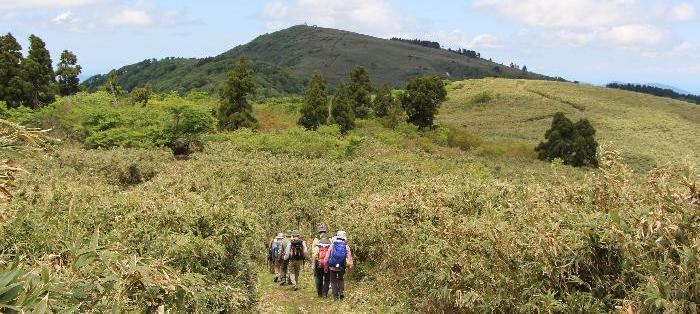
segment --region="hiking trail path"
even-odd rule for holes
[[[352,298],[354,282],[350,281],[346,279],[346,298],[342,301],[334,302],[332,296],[324,299],[318,297],[316,293],[312,267],[308,265],[301,271],[298,282],[299,291],[294,291],[291,286],[281,286],[277,283],[273,282],[274,276],[269,271],[266,264],[259,266],[258,277],[258,288],[259,302],[257,307],[258,313],[332,313],[385,313],[382,311],[366,304],[361,304]]]

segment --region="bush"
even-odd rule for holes
[[[585,166],[598,167],[597,155],[597,143],[595,139],[595,130],[590,123],[586,119],[582,119],[574,124],[560,112],[554,115],[551,128],[545,133],[546,142],[541,142],[536,148],[539,159],[551,161],[555,158],[561,158],[565,164],[577,167]]]
[[[480,138],[470,133],[463,128],[451,127],[449,130],[447,141],[449,147],[456,147],[466,151],[479,146],[484,142]]]
[[[488,102],[491,101],[493,97],[491,93],[487,91],[483,91],[478,93],[477,93],[470,97],[469,102],[471,104],[483,104]]]

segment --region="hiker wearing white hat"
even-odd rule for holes
[[[341,300],[344,298],[344,277],[346,270],[349,272],[353,269],[353,260],[351,250],[347,242],[347,235],[345,231],[338,231],[326,257],[325,266],[326,271],[330,273],[330,282],[334,299],[334,301]]]
[[[272,241],[269,247],[268,257],[270,261],[273,266],[274,282],[278,282],[278,280],[283,279],[282,268],[283,259],[284,255],[284,233],[278,232],[276,236]]]

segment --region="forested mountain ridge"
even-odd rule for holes
[[[506,78],[549,79],[545,76],[482,59],[458,54],[447,50],[430,48],[399,41],[388,40],[335,29],[298,25],[287,29],[260,36],[248,43],[234,48],[217,56],[204,58],[167,58],[160,60],[150,59],[115,70],[119,82],[127,91],[150,82],[155,91],[164,92],[171,91],[186,92],[192,90],[210,91],[216,88],[233,65],[238,56],[243,54],[251,61],[258,82],[264,94],[269,95],[301,92],[312,74],[317,71],[321,72],[332,88],[344,79],[352,68],[359,65],[368,69],[375,84],[386,83],[392,86],[401,86],[414,76],[429,73],[456,80],[467,78],[500,77]],[[95,90],[105,82],[107,75],[96,75],[82,83],[90,90]]]

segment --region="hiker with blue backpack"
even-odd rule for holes
[[[270,244],[268,254],[270,263],[274,264],[273,265],[274,275],[274,282],[278,282],[280,279],[284,281],[285,277],[282,271],[282,266],[284,259],[284,252],[285,248],[284,239],[284,233],[278,232],[276,236]]]
[[[347,242],[347,236],[345,231],[338,231],[330,247],[324,263],[325,271],[330,273],[330,283],[332,290],[334,301],[341,300],[344,298],[344,276],[346,272],[351,272],[353,267],[353,262],[351,250]]]
[[[318,297],[327,298],[330,284],[330,273],[325,270],[325,261],[331,246],[331,242],[328,238],[327,233],[327,229],[325,225],[320,224],[317,227],[318,236],[314,238],[312,245],[312,255],[314,275]]]

